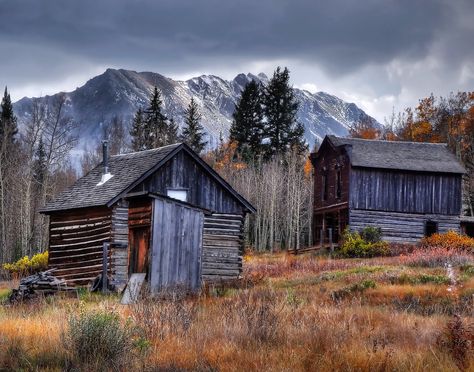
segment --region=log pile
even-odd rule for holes
[[[52,269],[20,279],[20,283],[19,288],[13,290],[9,298],[9,302],[12,303],[20,302],[26,300],[32,299],[38,296],[44,296],[51,295],[59,291],[70,291],[76,288],[68,287],[65,280],[56,277],[51,273],[56,269]]]

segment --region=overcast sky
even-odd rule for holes
[[[76,88],[108,67],[157,72],[173,78],[183,79],[206,73],[230,79],[240,72],[265,73],[270,75],[277,65],[289,66],[293,86],[315,91],[325,91],[357,104],[380,121],[392,111],[415,105],[420,98],[430,94],[445,95],[451,91],[474,90],[474,1],[470,0],[238,0],[83,0],[77,1],[55,0],[0,0],[0,86],[7,85],[15,100],[25,96],[38,96]]]

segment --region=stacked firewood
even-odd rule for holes
[[[75,288],[69,287],[64,279],[60,279],[54,276],[52,273],[55,269],[51,269],[46,271],[37,273],[35,274],[21,279],[20,284],[18,289],[14,289],[11,294],[9,299],[10,303],[18,302],[34,298],[40,295],[45,296],[53,294],[59,291],[68,291],[75,290]]]

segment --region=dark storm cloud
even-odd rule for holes
[[[406,63],[420,61],[432,55],[448,72],[451,80],[453,71],[472,59],[474,1],[467,0],[338,0],[323,1],[305,0],[162,0],[156,1],[128,0],[88,0],[76,1],[54,0],[0,0],[0,84],[5,80],[18,85],[38,84],[70,76],[73,72],[90,70],[95,66],[108,66],[130,68],[140,70],[149,69],[166,74],[178,74],[194,71],[212,71],[223,66],[239,66],[254,61],[295,60],[308,65],[314,64],[330,78],[349,76],[369,66],[384,66],[395,60],[402,60]],[[375,90],[382,94],[394,87],[401,92],[401,83],[389,81],[383,69],[373,74]]]
[[[164,1],[37,1],[15,1],[0,2],[0,40],[15,45],[33,46],[39,45],[46,50],[58,51],[106,63],[110,62],[156,59],[158,64],[184,69],[195,63],[209,62],[214,59],[247,58],[287,58],[316,59],[325,68],[335,73],[344,73],[368,63],[381,63],[397,56],[417,58],[425,54],[441,32],[449,32],[455,21],[456,13],[452,1],[379,1],[336,0],[324,2],[314,1],[249,0],[233,1],[212,0]],[[9,62],[2,58],[2,63],[17,63],[13,60]]]

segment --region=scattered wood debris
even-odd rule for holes
[[[37,273],[35,274],[21,279],[20,282],[19,288],[13,290],[9,298],[9,303],[14,303],[32,299],[38,296],[46,296],[54,294],[60,291],[75,291],[76,289],[72,287],[68,287],[65,280],[56,277],[51,273],[56,269],[51,269],[46,271]]]

